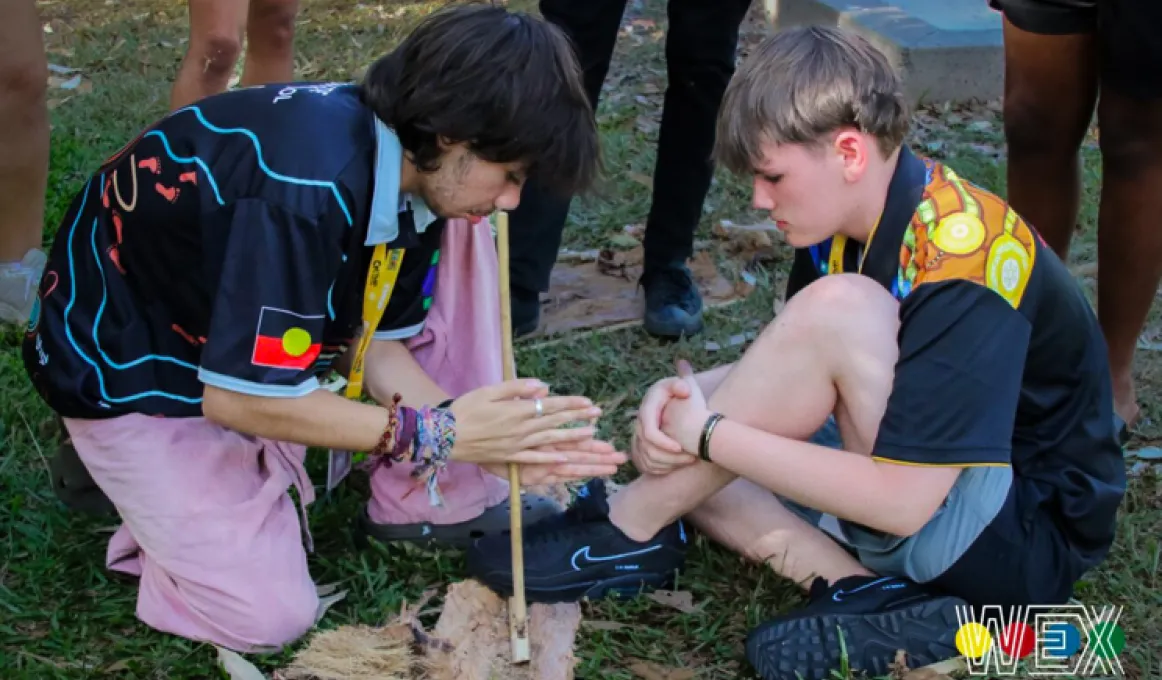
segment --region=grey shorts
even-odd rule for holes
[[[869,570],[881,575],[907,578],[920,583],[936,581],[953,567],[1002,512],[1013,486],[1012,470],[1008,467],[978,467],[965,470],[931,520],[918,532],[912,536],[904,538],[883,533],[836,517],[783,498],[781,502],[804,520],[829,534]],[[832,417],[811,439],[813,443],[834,448],[843,448],[838,426]]]

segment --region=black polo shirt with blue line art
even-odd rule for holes
[[[75,196],[52,246],[24,343],[24,363],[37,391],[59,415],[75,418],[108,418],[130,413],[174,417],[199,417],[204,385],[265,397],[294,397],[308,394],[359,331],[367,272],[375,244],[404,249],[402,267],[375,338],[403,340],[421,332],[433,297],[443,223],[420,200],[399,193],[401,150],[398,139],[362,102],[355,87],[342,83],[293,83],[243,89],[211,97],[167,115],[109,158]]]
[[[866,246],[838,237],[796,252],[787,289],[788,298],[825,275],[858,272],[877,281],[899,301],[898,357],[891,392],[872,452],[875,458],[896,464],[1004,468],[1011,471],[1012,487],[999,487],[989,511],[1014,502],[1004,496],[1016,488],[1021,498],[1008,521],[1026,521],[1037,508],[1048,508],[1059,521],[1078,562],[1087,568],[1101,561],[1114,539],[1116,513],[1125,492],[1125,466],[1113,425],[1112,394],[1104,340],[1094,312],[1075,279],[1037,233],[1004,200],[958,176],[951,167],[916,156],[904,147],[890,185],[884,211]]]

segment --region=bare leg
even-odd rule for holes
[[[704,534],[712,540],[754,562],[765,562],[777,573],[808,589],[816,577],[822,577],[830,583],[847,576],[872,574],[829,536],[790,511],[767,490],[745,479],[738,479],[690,513],[687,518]]]
[[[0,23],[0,150],[0,204],[4,209],[0,216],[0,267],[6,267],[0,274],[0,320],[22,322],[27,316],[40,274],[39,270],[28,269],[29,263],[17,266],[29,251],[41,247],[49,155],[49,128],[45,95],[47,66],[40,22],[33,0],[16,0],[5,5],[7,9],[4,21]]]
[[[1097,54],[1095,37],[1090,34],[1062,35],[1043,35],[1022,31],[1006,20],[1004,24],[1005,69],[1004,125],[1009,151],[1007,178],[1009,200],[1013,206],[1044,238],[1063,260],[1067,261],[1071,238],[1076,227],[1081,191],[1079,148],[1092,117],[1097,94]]]
[[[1132,425],[1139,416],[1132,371],[1137,340],[1155,297],[1162,272],[1162,233],[1157,224],[1158,215],[1162,212],[1162,101],[1136,101],[1107,88],[1103,91],[1099,107],[1103,176],[1098,235],[1099,266],[1098,281],[1098,314],[1107,343],[1113,384],[1115,410],[1126,423]]]
[[[898,308],[896,301],[873,280],[854,275],[837,275],[824,278],[801,291],[748,350],[709,398],[710,408],[730,418],[781,436],[807,440],[834,412],[848,450],[870,454],[891,388],[897,353]],[[742,554],[765,560],[779,573],[800,583],[808,584],[814,574],[831,579],[868,572],[823,533],[794,516],[769,492],[747,482],[734,482],[735,475],[712,464],[700,462],[664,476],[641,476],[610,499],[610,520],[632,539],[643,541],[688,512],[695,524]]]
[[[205,97],[222,92],[227,88],[231,74],[242,51],[242,37],[247,18],[248,0],[189,0],[190,28],[189,48],[181,65],[171,93],[171,109],[179,109]]]
[[[245,87],[275,82],[288,82],[294,79],[294,42],[295,20],[299,7],[299,0],[251,0],[247,25],[247,50],[244,70],[240,84]]]

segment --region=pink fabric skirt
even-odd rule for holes
[[[75,447],[91,476],[116,507],[124,523],[111,538],[106,555],[108,568],[141,577],[136,613],[144,623],[159,630],[247,653],[277,648],[300,638],[317,620],[319,602],[305,557],[311,543],[304,510],[296,507],[287,489],[295,488],[304,506],[314,501],[314,488],[303,466],[305,447],[261,439],[228,430],[202,418],[170,419],[131,415],[107,420],[64,420]],[[452,396],[501,380],[500,327],[496,255],[489,224],[450,220],[444,235],[435,299],[424,331],[407,343],[424,369]],[[439,483],[446,505],[435,506],[409,476],[410,466],[379,467],[371,476],[370,519],[382,523],[452,523],[468,520],[508,497],[508,482],[469,464],[451,464]],[[450,328],[454,312],[457,331]]]

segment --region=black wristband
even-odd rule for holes
[[[437,408],[444,409],[449,409],[455,399],[449,398],[439,404]]]
[[[709,446],[712,434],[717,425],[724,417],[720,414],[715,413],[708,418],[703,428],[699,444],[699,456],[703,461],[711,462]]]

